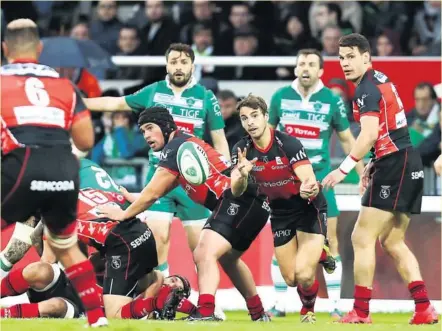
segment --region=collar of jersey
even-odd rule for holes
[[[192,76],[190,80],[183,91],[179,94],[181,95],[184,91],[193,87],[197,84],[197,80]],[[167,87],[173,91],[173,92],[175,96],[175,92],[174,92],[170,83],[169,77],[167,75],[165,79]]]
[[[303,100],[307,100],[308,101],[311,97],[314,94],[320,91],[324,86],[324,85],[321,79],[319,79],[318,83],[315,89],[305,98],[303,96],[299,90],[298,87],[298,83],[299,79],[297,78],[292,82],[291,87],[300,95]]]
[[[11,64],[21,63],[25,64],[23,63],[33,63],[38,64],[38,61],[36,59],[28,58],[18,58],[11,62]]]

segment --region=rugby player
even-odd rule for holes
[[[85,103],[91,111],[134,111],[139,114],[147,108],[154,106],[166,107],[171,113],[179,129],[202,139],[207,126],[216,150],[230,160],[229,148],[224,133],[224,123],[217,99],[212,92],[199,84],[193,76],[195,55],[191,47],[184,44],[171,44],[166,53],[166,67],[167,75],[165,79],[147,86],[133,94],[121,97],[107,97],[84,99]],[[159,258],[159,268],[166,276],[170,273],[167,260],[169,246],[171,223],[174,216],[178,217],[183,223],[190,249],[195,250],[202,228],[210,213],[206,208],[192,201],[181,187],[177,187],[150,207],[146,216],[148,224],[155,236]],[[159,153],[151,150],[149,156],[150,169],[146,180],[146,184],[152,179],[159,162]]]
[[[235,196],[240,196],[247,187],[247,182],[249,175],[258,186],[258,192],[267,196],[269,200],[270,210],[270,218],[274,239],[275,255],[285,282],[290,286],[296,286],[302,303],[301,316],[301,322],[314,323],[316,319],[314,313],[314,304],[318,292],[319,284],[315,277],[316,267],[322,254],[326,230],[326,215],[327,207],[325,199],[321,192],[311,165],[304,148],[297,138],[272,129],[267,122],[268,118],[267,105],[262,98],[250,95],[238,103],[237,108],[240,115],[241,122],[248,135],[236,144],[235,148],[238,154],[238,162],[237,171],[241,171],[241,176],[232,176],[232,191]]]
[[[406,284],[415,302],[415,312],[409,324],[430,324],[438,321],[438,316],[429,301],[426,287],[421,275],[417,260],[405,243],[405,234],[410,222],[410,214],[420,214],[423,191],[423,165],[419,154],[411,145],[404,108],[395,86],[386,75],[372,68],[371,63],[370,45],[366,38],[359,34],[350,34],[341,38],[339,44],[339,56],[341,66],[346,78],[357,85],[353,105],[354,119],[361,124],[361,131],[350,153],[337,169],[328,174],[323,181],[324,187],[332,187],[341,182],[357,163],[364,156],[373,148],[374,157],[366,167],[361,185],[365,191],[361,201],[362,206],[352,236],[352,242],[354,250],[354,275],[355,279],[354,308],[339,321],[343,323],[371,323],[369,312],[369,302],[371,298],[375,264],[375,246],[377,238],[386,252],[393,258],[395,265]]]
[[[272,96],[269,109],[269,125],[275,129],[281,123],[286,133],[299,139],[306,151],[317,179],[321,181],[331,170],[329,142],[335,130],[345,153],[349,153],[354,144],[355,140],[349,128],[349,123],[347,117],[347,109],[342,99],[325,86],[321,80],[324,71],[323,67],[324,61],[320,51],[313,49],[303,49],[298,52],[296,66],[294,71],[296,78],[291,85],[283,87]],[[327,238],[331,255],[336,260],[334,272],[324,268],[324,276],[330,301],[329,310],[333,318],[340,318],[341,314],[338,308],[341,291],[342,265],[338,248],[337,225],[339,213],[333,189],[322,191],[327,201]],[[277,302],[271,310],[272,314],[278,316],[285,315],[284,296],[287,292],[287,287],[279,271],[277,262],[272,260],[272,276],[277,296]],[[356,167],[358,173],[362,178],[364,168],[361,161]]]
[[[8,24],[5,33],[5,40],[2,45],[8,65],[2,66],[0,71],[2,80],[1,89],[2,118],[7,128],[19,145],[2,157],[2,229],[9,224],[26,221],[39,210],[44,218],[46,236],[58,259],[66,269],[66,274],[79,294],[91,326],[102,326],[108,324],[100,304],[100,295],[95,288],[95,274],[91,264],[78,248],[76,232],[76,207],[78,192],[78,162],[72,154],[69,141],[70,135],[79,149],[88,151],[94,144],[94,135],[90,114],[83,103],[79,90],[68,80],[60,77],[54,69],[37,63],[42,48],[37,25],[30,19],[17,19]]]
[[[220,278],[217,263],[219,261],[224,270],[246,301],[252,320],[269,321],[268,317],[265,313],[249,268],[240,258],[242,254],[250,245],[265,225],[268,218],[267,204],[263,196],[258,196],[253,188],[242,197],[237,199],[232,196],[230,190],[230,161],[226,161],[224,157],[203,141],[182,131],[178,130],[172,116],[167,109],[160,107],[151,107],[141,113],[138,123],[147,142],[154,151],[161,151],[161,159],[154,176],[135,201],[124,211],[113,206],[100,206],[99,211],[106,217],[119,221],[130,219],[152,205],[158,199],[180,184],[192,200],[203,205],[213,212],[204,227],[197,247],[194,252],[194,260],[197,266],[199,291],[198,308],[188,319],[193,320],[219,320],[214,314],[215,306],[215,294]],[[211,175],[203,185],[196,186],[188,183],[180,174],[177,162],[177,152],[180,146],[187,141],[194,142],[204,150],[209,160]]]

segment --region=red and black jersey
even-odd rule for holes
[[[374,146],[374,151],[376,159],[411,146],[411,142],[407,126],[407,122],[403,104],[393,83],[381,72],[371,69],[369,69],[364,75],[360,83],[356,88],[355,95],[353,102],[353,112],[355,120],[359,123],[362,116],[375,116],[379,118],[379,133],[378,138]]]
[[[5,155],[17,148],[22,147],[24,146],[18,142],[7,127],[6,124],[1,116],[0,115],[1,127],[1,149],[2,155]]]
[[[230,176],[231,162],[218,152],[211,146],[202,140],[191,135],[178,130],[171,141],[164,147],[160,154],[160,158],[159,167],[164,168],[177,177],[180,184],[192,200],[203,205],[210,210],[213,210],[217,202],[222,196],[225,191],[230,188]],[[189,183],[180,175],[179,168],[177,162],[177,153],[180,146],[187,141],[195,143],[203,149],[207,155],[210,168],[210,173],[208,178],[204,184],[196,186]]]
[[[258,158],[250,174],[255,183],[258,185],[258,194],[262,194],[268,197],[270,204],[277,200],[288,200],[294,196],[299,195],[301,182],[295,174],[294,169],[301,165],[310,164],[309,160],[303,146],[297,138],[290,136],[285,133],[271,129],[271,141],[267,148],[262,149],[255,145],[250,137],[245,137],[235,145],[232,157],[232,161],[235,165],[237,161],[237,148],[243,150],[247,147],[247,160]]]
[[[105,242],[108,235],[113,228],[118,225],[118,222],[103,218],[97,212],[96,207],[105,204],[114,203],[120,206],[123,206],[128,203],[122,194],[93,189],[83,189],[79,191],[77,207],[77,232],[80,240],[99,249],[106,244]]]
[[[84,116],[91,116],[83,102],[79,91],[68,79],[59,77],[58,73],[53,68],[35,63],[27,63],[17,62],[0,67],[1,79],[1,109],[2,117],[11,132],[19,142],[25,145],[38,146],[70,145],[70,131],[73,123]]]

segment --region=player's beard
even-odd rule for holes
[[[303,88],[307,90],[311,88],[311,87],[316,85],[319,79],[320,78],[314,78],[310,77],[308,80],[300,79],[300,84]]]
[[[182,87],[186,85],[189,81],[191,79],[192,73],[193,72],[188,72],[190,73],[184,73],[184,77],[179,80],[176,79],[174,75],[175,74],[168,73],[169,80],[171,84],[177,87]]]

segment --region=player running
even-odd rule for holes
[[[275,129],[280,123],[287,134],[298,138],[304,147],[311,163],[317,179],[321,181],[331,170],[329,143],[334,129],[335,130],[345,152],[349,153],[353,146],[355,141],[349,127],[347,116],[347,110],[342,99],[325,86],[321,80],[324,71],[323,67],[324,61],[320,52],[314,49],[303,49],[298,52],[295,73],[297,79],[293,81],[291,85],[279,89],[272,97],[269,109],[269,125]],[[337,225],[339,213],[333,189],[322,191],[327,201],[327,236],[331,255],[335,260],[335,270],[324,269],[324,276],[330,301],[329,310],[333,318],[340,318],[341,314],[338,308],[341,291],[342,265],[338,248]],[[277,262],[272,260],[271,272],[277,296],[276,304],[270,311],[274,316],[285,316],[285,296],[287,292],[287,287],[279,270]],[[364,168],[361,161],[356,167],[361,178]]]
[[[179,130],[168,110],[161,107],[151,107],[141,113],[138,123],[146,140],[154,152],[161,152],[161,159],[154,176],[131,206],[124,211],[111,206],[103,206],[98,209],[106,217],[119,221],[128,220],[152,205],[160,198],[179,185],[184,188],[190,199],[204,206],[213,212],[202,230],[201,237],[193,255],[198,271],[198,281],[199,291],[198,308],[188,319],[193,320],[219,320],[214,314],[215,306],[215,294],[220,278],[217,261],[219,261],[224,270],[246,301],[252,320],[269,321],[265,313],[252,276],[250,270],[240,257],[245,252],[264,226],[268,218],[268,207],[263,196],[258,196],[253,189],[238,200],[232,196],[230,190],[230,173],[231,163],[210,146],[200,139]],[[189,184],[180,174],[177,162],[177,152],[180,146],[186,141],[193,142],[202,148],[208,156],[211,174],[204,184],[197,186]]]
[[[201,138],[208,126],[215,149],[230,160],[229,149],[224,132],[224,124],[217,99],[212,92],[206,89],[193,78],[195,54],[191,47],[184,44],[171,44],[166,53],[166,67],[167,75],[165,80],[154,83],[145,87],[134,94],[121,97],[107,97],[87,99],[83,100],[91,111],[128,111],[132,110],[138,113],[152,106],[159,106],[167,108],[172,114],[179,129]],[[183,223],[187,236],[189,246],[192,252],[197,244],[201,230],[210,213],[206,208],[193,202],[186,194],[183,188],[179,187],[157,201],[149,210],[147,214],[148,223],[155,235],[159,259],[159,269],[167,276],[169,272],[167,260],[170,236],[171,223],[174,216],[178,217]],[[151,181],[159,162],[159,153],[151,150],[149,156],[150,169],[147,178],[146,183]]]
[[[83,103],[79,92],[69,80],[61,78],[55,69],[36,63],[43,46],[39,38],[37,25],[29,19],[17,19],[7,25],[3,50],[9,64],[1,67],[1,100],[2,118],[10,132],[21,145],[2,157],[2,229],[9,224],[26,221],[39,210],[44,218],[46,236],[59,261],[64,265],[68,277],[80,295],[90,326],[102,326],[108,324],[100,305],[101,299],[95,288],[95,274],[90,263],[78,248],[76,232],[76,207],[78,192],[78,162],[72,154],[69,140],[71,135],[78,148],[85,151],[93,147],[94,135],[90,114]]]
[[[352,236],[354,252],[354,275],[355,279],[354,308],[339,321],[343,323],[371,323],[369,310],[375,266],[375,245],[378,238],[386,252],[392,257],[401,276],[406,283],[415,303],[415,312],[409,324],[429,324],[438,322],[438,316],[429,301],[426,287],[421,276],[417,260],[404,241],[406,231],[410,221],[410,214],[420,214],[423,191],[423,167],[420,156],[411,144],[403,105],[394,85],[383,73],[372,69],[369,43],[365,37],[359,34],[350,34],[341,38],[339,44],[340,63],[346,78],[357,85],[353,107],[354,119],[361,124],[361,131],[351,152],[338,168],[326,176],[323,181],[324,186],[331,187],[342,181],[361,159],[373,148],[374,156],[372,160],[366,167],[361,185],[365,192],[361,201],[362,206]]]
[[[242,124],[248,135],[234,146],[237,151],[239,176],[232,176],[232,191],[235,196],[241,195],[246,188],[249,175],[258,186],[258,193],[268,196],[270,207],[270,216],[275,248],[275,255],[285,282],[290,286],[296,286],[302,303],[301,316],[301,322],[314,323],[316,319],[314,313],[314,305],[320,283],[315,278],[316,268],[322,253],[326,231],[326,215],[327,207],[325,199],[319,188],[314,172],[303,146],[297,139],[279,131],[274,131],[267,123],[268,118],[267,105],[262,98],[250,95],[237,104]]]

